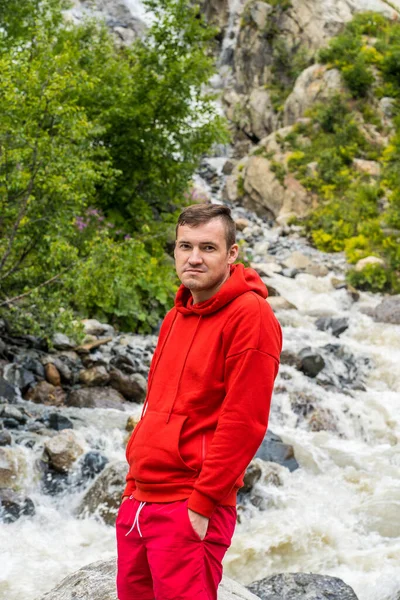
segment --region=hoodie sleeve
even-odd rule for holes
[[[249,304],[239,309],[232,317],[224,329],[225,363],[225,388],[226,392],[216,430],[208,451],[201,471],[189,500],[188,508],[209,518],[216,507],[228,496],[254,456],[265,435],[267,428],[274,381],[278,372],[280,351],[282,344],[281,329],[269,305],[264,301],[253,296]]]

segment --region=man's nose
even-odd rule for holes
[[[194,248],[190,254],[189,258],[188,260],[190,264],[200,264],[203,260],[201,254],[198,250]]]

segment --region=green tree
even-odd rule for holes
[[[89,22],[77,27],[64,22],[61,10],[66,6],[62,0],[30,0],[24,7],[12,0],[6,7],[1,3],[0,14],[4,26],[0,34],[0,105],[2,116],[0,124],[0,310],[22,328],[45,334],[58,327],[69,328],[74,314],[107,317],[118,326],[148,330],[170,304],[175,284],[171,264],[163,249],[171,214],[181,205],[193,171],[202,155],[216,141],[224,140],[226,135],[212,98],[204,93],[204,85],[212,72],[212,60],[207,55],[212,32],[204,25],[195,8],[188,7],[182,0],[164,0],[148,2],[156,17],[145,38],[136,42],[131,48],[117,48],[110,33],[99,23]]]

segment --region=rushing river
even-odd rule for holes
[[[323,277],[300,274],[293,278],[275,274],[270,281],[277,291],[298,308],[278,312],[284,331],[284,349],[296,354],[304,347],[321,348],[326,356],[326,366],[317,379],[311,379],[292,366],[282,365],[277,381],[269,427],[294,448],[300,468],[291,473],[283,467],[275,466],[280,485],[270,477],[270,463],[264,463],[265,477],[257,483],[253,492],[258,498],[257,507],[249,501],[243,505],[231,548],[225,558],[225,573],[245,584],[275,573],[303,571],[337,576],[353,587],[360,600],[397,600],[400,589],[400,368],[400,327],[375,322],[362,311],[380,302],[378,295],[365,294],[355,303],[345,289],[334,289],[331,282],[333,275],[343,276],[343,257],[317,253],[296,235],[281,237],[255,217],[252,225],[258,232],[254,244],[254,260],[261,263],[267,250],[281,261],[296,249],[308,254],[314,262],[328,265],[329,273]],[[26,477],[26,492],[36,503],[36,516],[22,518],[13,524],[0,524],[0,598],[6,600],[36,600],[69,573],[88,563],[115,556],[114,529],[92,518],[78,519],[73,514],[84,492],[69,492],[57,497],[40,493],[35,462],[43,449],[23,447],[29,467]],[[128,414],[118,410],[66,408],[65,415],[75,417],[75,429],[87,449],[100,450],[110,461],[123,459]],[[338,338],[316,328],[315,321],[320,316],[347,317],[349,328]],[[313,427],[307,419],[307,403],[312,403],[314,413],[325,426]],[[132,414],[139,417],[140,407],[132,404]]]

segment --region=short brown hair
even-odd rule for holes
[[[219,217],[223,222],[225,229],[226,242],[228,250],[236,241],[236,226],[231,216],[231,212],[228,207],[223,205],[203,204],[196,204],[186,207],[179,216],[176,227],[176,236],[177,236],[179,226],[186,225],[194,227],[207,223],[211,220]]]

